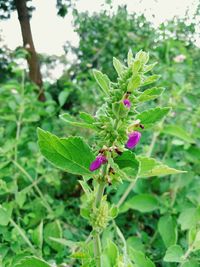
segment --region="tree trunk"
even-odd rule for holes
[[[36,51],[34,45],[31,31],[30,22],[28,11],[28,9],[26,5],[26,0],[15,0],[15,3],[18,14],[18,18],[20,23],[24,49],[25,48],[29,53],[27,60],[29,67],[29,76],[32,81],[39,87],[39,94],[38,99],[41,101],[45,101],[45,97],[43,89],[42,75],[41,75],[39,62]]]

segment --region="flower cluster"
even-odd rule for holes
[[[110,149],[115,146],[121,153],[126,149],[133,149],[139,142],[141,138],[141,132],[137,130],[139,128],[143,129],[144,127],[140,122],[140,120],[134,120],[135,116],[137,119],[137,105],[146,98],[151,97],[147,94],[145,95],[138,89],[142,86],[148,85],[156,81],[160,77],[157,75],[153,75],[149,76],[145,74],[152,70],[156,63],[147,65],[149,58],[149,54],[142,51],[139,51],[134,58],[131,51],[129,51],[127,59],[127,65],[122,64],[118,59],[114,58],[113,63],[115,69],[118,75],[117,82],[111,82],[108,76],[96,70],[94,72],[94,77],[105,95],[105,102],[97,111],[95,115],[95,126],[98,132],[97,138],[99,147],[107,146],[108,150],[108,153],[100,152],[94,161],[90,164],[90,171],[94,171],[98,169],[107,162],[115,169],[114,158],[118,156]]]
[[[141,137],[141,133],[137,131],[134,131],[128,134],[128,140],[126,144],[125,143],[125,147],[129,149],[133,149],[139,142]],[[89,168],[92,172],[100,168],[103,164],[107,163],[107,159],[105,155],[101,154],[99,154],[94,161],[90,164],[90,168]],[[130,109],[131,105],[131,101],[127,98],[126,97],[123,101],[124,106]]]

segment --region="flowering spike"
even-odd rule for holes
[[[123,103],[127,108],[130,108],[131,107],[131,103],[129,99],[125,99],[124,98]]]
[[[98,155],[94,161],[90,164],[90,171],[95,171],[97,169],[101,167],[101,165],[106,163],[107,161],[106,157],[103,155]]]
[[[135,131],[129,134],[129,138],[126,144],[126,147],[129,149],[131,149],[135,147],[140,140],[141,136],[141,133],[137,131]]]

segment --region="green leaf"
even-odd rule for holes
[[[119,210],[117,206],[113,205],[112,205],[109,211],[109,214],[112,219],[116,218],[119,212]]]
[[[151,212],[159,208],[159,204],[157,198],[152,195],[148,194],[141,194],[134,196],[126,201],[121,207],[120,210],[120,212],[125,212],[130,209],[137,210],[141,212]]]
[[[47,244],[52,248],[57,251],[59,251],[61,250],[63,246],[57,242],[53,241],[51,238],[51,237],[56,238],[61,238],[62,236],[62,230],[60,224],[61,223],[57,220],[53,222],[51,222],[45,225],[44,232],[44,239]]]
[[[136,158],[140,163],[140,165],[138,177],[143,177],[141,178],[156,176],[162,176],[174,174],[184,173],[186,171],[183,171],[175,169],[163,164],[160,162],[152,158],[145,157],[141,156],[137,156]]]
[[[143,68],[143,72],[146,73],[152,70],[157,63],[156,61],[155,63],[148,65],[144,66]]]
[[[69,91],[63,91],[59,93],[58,99],[60,107],[62,107],[65,103],[68,97],[71,92],[71,90],[67,90]]]
[[[103,263],[102,261],[102,266],[110,267],[115,266],[117,260],[119,255],[119,252],[117,247],[114,242],[113,243],[110,239],[108,242],[108,243],[103,252],[102,259]]]
[[[156,123],[165,117],[171,109],[170,107],[166,107],[162,108],[158,107],[157,108],[153,108],[148,110],[141,113],[136,116],[136,119],[139,119],[141,122],[146,127],[151,126],[151,125]]]
[[[128,238],[127,241],[128,249],[131,247],[132,248],[138,251],[138,250],[144,252],[145,250],[145,248],[140,237],[132,236]]]
[[[93,70],[93,74],[95,78],[95,79],[102,90],[106,95],[109,95],[110,87],[110,81],[107,75],[102,73],[101,71],[97,70]]]
[[[62,238],[59,238],[49,237],[49,239],[56,242],[57,243],[70,248],[72,249],[73,247],[73,249],[78,247],[80,243],[78,242],[73,241]]]
[[[91,173],[89,169],[90,164],[95,158],[91,150],[87,144],[86,144],[82,138],[78,137],[59,138],[52,134],[39,128],[38,129],[38,137],[39,141],[38,143],[42,154],[48,160],[57,167],[62,169],[70,173],[81,175],[90,175]]]
[[[158,226],[158,230],[162,238],[164,243],[167,248],[172,245],[175,245],[177,241],[177,226],[175,221],[172,217],[171,215],[164,215],[159,219]]]
[[[133,61],[133,54],[131,49],[129,49],[127,57],[128,66],[130,67],[132,65]]]
[[[95,122],[96,121],[94,117],[94,116],[91,115],[91,114],[84,112],[80,112],[79,115],[80,113],[80,118],[85,122],[91,124]]]
[[[117,58],[113,57],[113,65],[119,77],[123,76],[122,75],[122,74],[126,68]]]
[[[149,59],[149,53],[145,52],[141,50],[136,54],[135,59],[135,60],[139,60],[141,63],[143,65],[147,63]]]
[[[2,204],[4,205],[0,205],[0,225],[5,226],[7,226],[11,218],[12,213],[12,209],[10,205],[6,204]]]
[[[142,66],[142,64],[140,60],[135,60],[132,65],[132,70],[133,74],[137,74],[138,73]]]
[[[199,267],[199,264],[197,260],[191,259],[192,260],[188,260],[181,266],[184,267]]]
[[[135,154],[130,151],[124,151],[123,154],[115,158],[115,162],[119,167],[121,169],[125,172],[127,176],[134,177],[134,179],[137,175],[139,167],[139,163],[135,156]]]
[[[178,245],[173,245],[168,248],[164,257],[164,261],[169,262],[180,262],[183,260],[181,259],[183,255],[183,249]]]
[[[162,76],[159,75],[153,75],[148,77],[143,81],[142,86],[145,86],[155,82]]]
[[[38,258],[34,256],[29,256],[31,257],[26,257],[20,261],[21,262],[14,266],[15,267],[51,267],[51,265],[50,265],[46,262],[41,259]]]
[[[162,131],[163,133],[171,135],[177,137],[186,142],[191,143],[195,143],[194,139],[191,136],[191,134],[180,126],[176,125],[167,125],[167,127],[166,125]]]
[[[134,250],[135,249],[130,248],[130,256],[132,260],[133,258],[133,260],[136,265],[136,267],[155,267],[155,265],[148,257],[147,258],[143,252]]]
[[[138,98],[137,100],[140,102],[143,102],[155,99],[162,94],[165,89],[162,87],[154,87],[149,89],[148,89],[143,92]]]
[[[96,130],[96,128],[94,124],[93,126],[93,122],[95,122],[90,120],[90,123],[89,121],[89,119],[86,123],[84,118],[84,122],[79,121],[81,122],[75,120],[75,118],[70,115],[71,114],[65,113],[59,116],[63,121],[64,121],[70,125],[72,126],[84,128],[95,130]],[[82,115],[81,115],[82,117],[84,116]]]
[[[91,189],[85,180],[79,180],[79,182],[85,194],[88,195],[91,193]]]
[[[116,117],[120,119],[121,118],[127,117],[128,111],[128,110],[122,102],[120,101],[121,102],[116,102],[112,103],[112,110]]]
[[[41,222],[37,228],[33,230],[32,235],[32,239],[35,244],[40,248],[42,248],[43,242],[43,221],[41,221]]]
[[[127,88],[129,92],[132,92],[139,87],[141,83],[141,79],[139,75],[133,75],[128,84],[128,87]]]
[[[183,210],[180,214],[178,219],[178,223],[181,225],[181,229],[182,231],[190,229],[195,226],[199,222],[200,218],[200,207],[196,208],[187,208]]]
[[[20,208],[22,208],[26,200],[26,192],[22,191],[18,192],[17,192],[15,196],[16,203],[18,204]]]
[[[200,230],[198,231],[197,231],[194,242],[193,243],[193,251],[195,251],[200,250]]]

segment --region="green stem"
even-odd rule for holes
[[[94,253],[95,257],[96,267],[102,267],[101,264],[101,245],[100,238],[99,234],[96,234],[94,237]]]
[[[105,183],[103,182],[101,183],[99,183],[98,191],[97,192],[95,204],[97,208],[100,206],[101,200],[103,196],[105,185]]]
[[[131,182],[122,196],[117,204],[118,209],[120,206],[121,206],[128,196],[130,192],[131,192],[135,185],[138,179],[138,176],[136,176],[135,180]]]
[[[189,256],[193,250],[193,246],[191,245],[187,250],[183,256],[182,259],[184,260],[180,263],[180,267],[182,267]]]
[[[42,201],[43,204],[48,211],[48,212],[53,213],[53,210],[52,209],[46,200],[41,191],[37,185],[36,182],[35,184],[33,179],[29,174],[18,162],[14,161],[13,160],[14,165],[25,175],[32,184],[35,189],[40,197]]]
[[[10,222],[15,228],[21,236],[26,243],[31,249],[33,252],[37,254],[37,253],[34,247],[28,238],[20,227],[16,224],[14,220],[10,219]]]
[[[153,150],[158,137],[160,133],[161,132],[154,132],[151,143],[149,147],[149,149],[146,155],[149,157],[151,156]]]
[[[99,233],[95,233],[94,236],[93,240],[94,244],[94,254],[96,263],[96,267],[101,267],[101,246],[100,235]],[[105,183],[104,182],[100,182],[102,183],[99,183],[98,189],[96,197],[95,204],[95,205],[97,209],[100,205],[103,195],[105,187]]]

